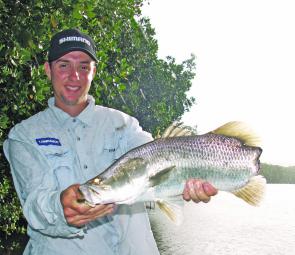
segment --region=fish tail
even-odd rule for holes
[[[249,204],[254,206],[258,206],[263,198],[265,192],[266,182],[265,178],[261,175],[257,175],[257,176],[252,177],[247,185],[240,189],[232,192],[234,195],[242,199],[248,203]]]

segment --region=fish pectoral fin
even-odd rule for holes
[[[177,225],[180,225],[183,221],[183,207],[178,204],[167,201],[161,200],[156,202],[159,207],[159,208],[171,221]]]
[[[156,173],[156,174],[149,177],[149,186],[152,187],[159,185],[159,184],[168,179],[171,172],[176,166],[174,165],[169,167],[168,167]]]
[[[232,192],[234,195],[242,199],[248,203],[249,204],[254,206],[258,206],[262,200],[265,192],[266,182],[265,178],[261,175],[257,175],[257,176],[252,177],[247,185],[240,189]]]

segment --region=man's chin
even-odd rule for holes
[[[73,106],[79,104],[79,99],[66,97],[62,96],[62,100],[65,105],[69,106]]]

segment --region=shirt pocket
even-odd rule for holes
[[[102,172],[106,169],[113,163],[122,155],[121,144],[121,136],[119,132],[115,131],[111,131],[107,132],[104,132],[103,136],[100,142],[101,146],[101,149],[99,153],[94,158],[97,173],[101,173]],[[95,148],[94,151],[98,151]],[[98,142],[95,144],[99,144]]]
[[[104,137],[104,141],[103,152],[104,156],[109,163],[113,163],[118,157],[118,154],[120,154],[120,145],[119,147],[120,141],[120,137],[117,132],[109,132],[111,133],[106,133]]]
[[[54,176],[56,180],[58,188],[62,190],[66,189],[69,186],[77,182],[77,179],[75,175],[74,168],[74,155],[72,151],[70,149],[66,148],[51,148],[46,150],[45,155],[46,158],[53,171]]]

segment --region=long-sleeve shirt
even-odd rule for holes
[[[24,215],[28,223],[28,234],[30,238],[25,250],[24,255],[67,255],[71,254],[88,255],[126,255],[146,254],[150,255],[159,254],[152,232],[144,204],[140,203],[129,205],[120,205],[115,212],[111,215],[100,218],[80,228],[69,225],[65,219],[60,199],[61,192],[69,186],[76,183],[83,183],[99,174],[123,154],[133,148],[152,140],[151,135],[141,129],[136,119],[117,110],[96,105],[92,97],[88,95],[88,105],[78,116],[73,117],[55,106],[53,98],[49,99],[47,108],[12,128],[7,139],[4,144],[4,151],[10,165],[15,187],[22,206]]]

